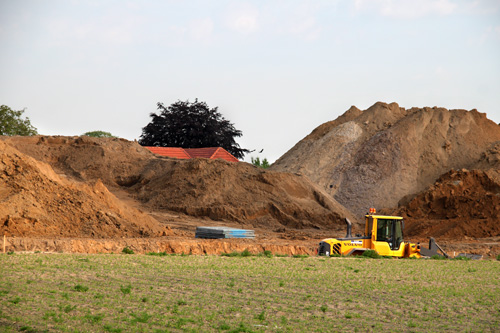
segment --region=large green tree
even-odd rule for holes
[[[186,101],[179,101],[174,103],[167,107],[160,103],[156,104],[160,113],[150,113],[152,119],[150,123],[142,129],[142,133],[139,140],[139,144],[146,146],[157,146],[191,148],[216,147],[222,147],[237,158],[241,159],[248,150],[241,148],[234,138],[242,136],[242,132],[236,129],[232,123],[227,120],[218,112],[218,108],[209,108],[205,102],[200,102],[196,99],[193,103]]]
[[[0,105],[0,135],[13,136],[17,135],[22,136],[26,136],[37,135],[37,129],[31,125],[29,118],[27,116],[24,120],[22,117],[24,110],[16,111],[5,105]]]

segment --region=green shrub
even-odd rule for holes
[[[372,250],[367,250],[363,252],[362,255],[364,257],[376,259],[381,258],[381,256],[376,252],[378,251]]]
[[[241,251],[241,256],[243,257],[247,257],[252,256],[252,253],[247,249],[245,249],[242,253]]]
[[[255,157],[251,157],[251,163],[255,166],[260,167],[265,169],[269,168],[270,165],[268,160],[265,158],[261,161],[259,157],[253,158]]]
[[[265,251],[259,254],[258,256],[263,257],[272,258],[273,256],[272,252],[268,250],[265,250]]]
[[[498,260],[500,260],[500,254],[498,254],[496,258]]]
[[[122,253],[127,254],[134,254],[134,251],[127,246],[124,249],[123,247]]]

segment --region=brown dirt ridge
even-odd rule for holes
[[[148,215],[124,204],[111,194],[105,186],[98,180],[86,183],[76,182],[57,175],[48,164],[37,161],[32,158],[21,153],[4,142],[0,141],[0,154],[2,163],[0,165],[0,232],[5,235],[47,237],[94,237],[98,238],[117,237],[136,237],[159,236],[165,234],[166,228]]]
[[[136,143],[120,139],[100,139],[85,137],[39,137],[2,137],[3,191],[0,203],[0,232],[9,236],[24,237],[90,237],[94,238],[167,237],[193,238],[196,225],[225,225],[257,229],[261,239],[271,233],[276,240],[269,243],[283,246],[297,247],[293,240],[308,239],[310,232],[340,230],[343,226],[343,218],[351,214],[305,177],[296,174],[266,171],[246,163],[230,163],[225,161],[202,159],[180,160],[158,157]]]
[[[363,111],[353,106],[337,119],[321,125],[291,149],[266,170],[248,164],[205,159],[176,160],[155,155],[135,142],[114,138],[68,137],[59,136],[0,137],[0,233],[7,235],[12,249],[28,251],[38,249],[77,252],[115,252],[124,244],[130,244],[138,252],[157,251],[203,253],[216,253],[247,248],[257,251],[269,249],[283,253],[312,253],[321,238],[345,236],[345,216],[355,223],[354,232],[359,232],[361,219],[370,207],[405,217],[407,239],[423,240],[432,235],[451,249],[494,255],[500,250],[500,127],[475,110],[450,110],[434,107],[404,109],[395,103],[377,103]],[[256,240],[207,241],[194,239],[195,227],[205,225],[256,229]]]
[[[432,184],[443,174],[453,169],[472,169],[479,164],[485,153],[500,141],[500,126],[485,117],[486,115],[475,110],[450,110],[434,107],[404,109],[395,103],[388,104],[379,102],[366,110],[362,111],[353,106],[336,120],[323,124],[298,143],[271,166],[273,170],[303,173],[354,214],[360,216],[368,211],[369,207],[396,207],[401,198],[419,193]],[[483,163],[482,169],[493,167]]]

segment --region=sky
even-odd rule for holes
[[[500,124],[500,0],[352,0],[305,1],[291,0],[242,1],[202,0],[140,0],[0,0],[0,103],[16,110],[22,109],[41,135],[80,135],[88,131],[101,130],[129,140],[139,139],[143,128],[151,121],[150,113],[157,112],[157,102],[169,105],[178,101],[202,101],[215,108],[244,135],[236,140],[242,148],[257,150],[244,158],[259,157],[273,162],[318,126],[341,115],[353,105],[363,110],[378,102],[395,102],[404,108],[434,106],[450,109],[477,109],[493,121]]]

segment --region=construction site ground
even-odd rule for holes
[[[395,104],[377,103],[365,112],[353,107],[335,121],[321,125],[267,170],[243,162],[203,159],[178,160],[155,155],[135,142],[114,138],[69,137],[58,136],[0,137],[0,236],[5,236],[5,251],[103,253],[119,253],[127,246],[136,253],[159,252],[193,254],[216,254],[247,250],[255,253],[270,251],[277,254],[314,254],[321,239],[345,237],[345,217],[353,221],[353,234],[363,233],[364,215],[371,200],[382,208],[381,213],[404,216],[406,225],[405,240],[426,245],[431,236],[451,255],[466,252],[493,258],[500,254],[500,134],[499,127],[477,111],[451,110],[432,108],[406,110]],[[222,226],[255,230],[255,239],[196,239],[195,232],[197,226]],[[406,142],[404,137],[408,132],[420,135],[410,143],[419,142],[420,152]],[[437,139],[444,142],[432,146]]]

